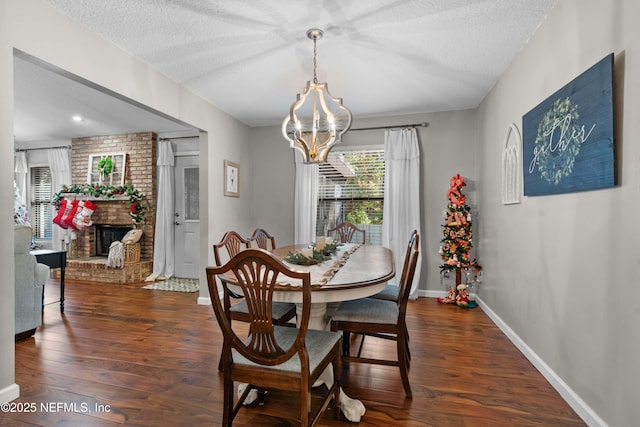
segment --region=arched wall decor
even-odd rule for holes
[[[502,204],[514,204],[521,203],[522,185],[521,176],[522,178],[522,160],[521,156],[522,148],[522,138],[519,130],[515,123],[511,123],[506,133],[503,149],[502,166]]]

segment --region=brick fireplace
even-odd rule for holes
[[[148,207],[144,220],[140,226],[143,232],[143,236],[140,242],[140,263],[135,265],[127,265],[123,268],[110,268],[106,266],[107,256],[96,251],[96,226],[90,226],[75,232],[74,251],[68,254],[65,278],[114,283],[129,283],[144,280],[152,271],[156,205],[156,183],[157,135],[152,132],[77,138],[72,140],[72,184],[83,184],[87,182],[89,159],[90,155],[123,152],[127,153],[124,182],[132,184],[144,197],[143,201]],[[128,196],[118,196],[108,199],[77,195],[67,195],[78,199],[91,200],[97,207],[91,218],[94,225],[115,228],[132,228],[133,224],[129,215]]]

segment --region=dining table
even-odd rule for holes
[[[343,301],[361,298],[373,295],[383,290],[389,280],[395,276],[395,265],[392,251],[386,247],[369,245],[353,244],[343,244],[335,255],[321,264],[308,266],[292,264],[286,261],[287,255],[298,253],[308,245],[295,245],[285,246],[274,249],[272,253],[287,264],[290,269],[301,271],[307,271],[311,272],[312,300],[309,327],[320,330],[327,329],[330,318],[331,309],[336,307]],[[296,303],[301,311],[302,294],[300,287],[285,283],[277,285],[273,297],[275,301]]]
[[[393,253],[389,248],[373,245],[345,243],[338,245],[336,252],[327,257],[329,259],[314,265],[301,265],[288,262],[294,255],[310,249],[308,244],[300,244],[279,247],[270,251],[292,270],[310,272],[312,289],[309,328],[321,330],[328,329],[331,314],[341,302],[371,296],[383,290],[389,280],[395,276],[395,265]],[[298,319],[302,310],[302,300],[301,283],[278,281],[273,294],[273,301],[296,303]],[[359,422],[365,411],[365,407],[359,400],[350,398],[341,389],[340,407],[346,418],[352,422]],[[328,367],[319,379],[329,385],[333,384],[333,371]],[[233,291],[234,277],[225,275],[224,279]],[[250,396],[245,402],[249,404],[252,400]]]

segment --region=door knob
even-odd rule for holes
[[[178,226],[182,224],[181,223],[177,221],[176,222],[175,220],[174,225]]]

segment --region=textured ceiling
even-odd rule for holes
[[[112,42],[249,126],[279,125],[297,95],[313,74],[313,43],[306,36],[307,29],[316,27],[324,30],[324,37],[318,41],[318,80],[328,82],[333,96],[341,96],[356,118],[476,108],[557,1],[547,0],[210,0],[44,0],[56,9]]]
[[[14,57],[14,111],[14,138],[17,147],[48,145],[48,141],[68,141],[72,138],[90,136],[152,131],[159,133],[166,132],[194,131],[191,127],[162,116],[99,89],[67,77],[59,70],[54,70],[27,55],[21,54]],[[78,123],[72,117],[78,115],[84,119]]]

